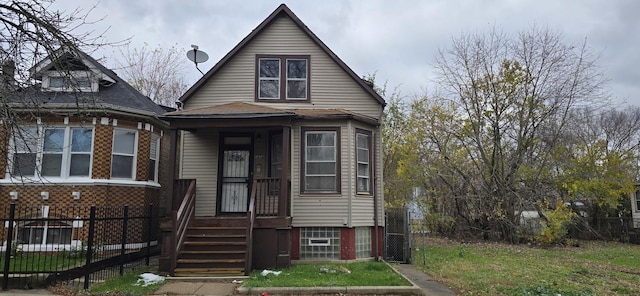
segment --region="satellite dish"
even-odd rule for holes
[[[204,51],[198,50],[198,46],[196,45],[191,45],[192,49],[194,50],[190,50],[186,53],[187,57],[190,61],[194,62],[195,65],[197,70],[200,71],[204,76],[204,73],[199,69],[197,65],[198,63],[202,63],[207,61],[209,57],[208,56]]]

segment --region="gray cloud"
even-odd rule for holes
[[[600,63],[611,82],[608,87],[616,101],[640,105],[640,55],[636,53],[640,47],[640,20],[637,16],[640,6],[640,1],[615,0],[609,1],[587,0],[582,1],[530,0],[523,1],[503,0],[490,1],[462,0],[457,1],[445,0],[416,1],[408,0],[385,1],[381,0],[326,0],[322,1],[288,1],[287,5],[301,18],[303,22],[359,75],[376,72],[378,81],[386,81],[390,87],[399,86],[404,95],[422,94],[424,89],[435,91],[438,87],[430,82],[433,75],[430,64],[439,48],[445,48],[450,44],[452,36],[459,36],[462,32],[473,33],[487,31],[492,25],[501,28],[506,33],[513,34],[534,25],[560,31],[567,43],[578,44],[586,39],[593,52],[600,55]],[[200,66],[203,70],[211,67],[280,4],[282,0],[218,1],[154,1],[111,0],[99,3],[94,14],[98,16],[108,15],[97,27],[112,26],[107,35],[110,40],[120,40],[131,36],[134,47],[145,43],[169,47],[177,44],[186,51],[191,44],[198,44],[212,59]],[[75,0],[58,0],[55,6],[69,11],[79,5]],[[196,81],[200,74],[194,68],[190,73],[190,80]],[[114,52],[108,51],[103,54],[108,57]]]

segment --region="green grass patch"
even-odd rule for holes
[[[75,267],[79,264],[83,264],[86,260],[83,258],[69,256],[67,253],[59,252],[51,254],[45,254],[34,252],[25,252],[15,256],[9,260],[9,273],[18,272],[53,271],[62,270]],[[5,260],[3,253],[0,259],[0,268],[4,268]]]
[[[600,295],[637,295],[640,290],[640,246],[610,242],[580,242],[580,247],[533,248],[523,245],[513,245],[497,243],[474,243],[462,245],[456,242],[437,238],[429,238],[426,250],[420,249],[415,251],[413,261],[415,265],[455,290],[461,295],[575,295],[583,296]],[[423,258],[426,259],[426,266],[422,266]]]
[[[245,281],[244,287],[326,287],[337,286],[341,287],[346,286],[406,286],[411,285],[406,280],[392,269],[385,262],[372,262],[335,263],[301,264],[292,265],[290,268],[280,270],[280,275],[270,274],[266,276],[261,275],[262,271],[258,270],[251,272],[249,279]]]
[[[116,277],[112,278],[100,284],[91,285],[89,291],[91,295],[117,295],[140,296],[149,294],[156,290],[164,284],[165,282],[153,284],[147,286],[137,285],[140,274],[144,273],[144,270],[138,270]]]

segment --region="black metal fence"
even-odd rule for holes
[[[38,206],[19,206],[12,204],[0,210],[0,237],[3,243],[0,249],[0,266],[3,276],[1,290],[44,287],[60,283],[88,289],[91,283],[99,282],[114,276],[122,274],[132,268],[144,264],[149,265],[149,257],[158,253],[157,236],[158,230],[153,207],[134,207],[130,206],[108,207],[56,207],[44,205]]]
[[[411,244],[410,221],[410,216],[408,208],[385,208],[385,260],[389,262],[411,263]]]

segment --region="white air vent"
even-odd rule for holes
[[[330,239],[328,238],[309,238],[309,242],[308,245],[311,246],[330,246]]]

